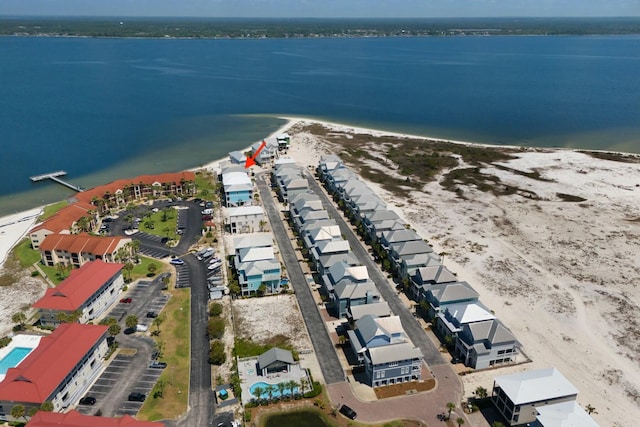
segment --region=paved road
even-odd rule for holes
[[[367,268],[370,277],[383,297],[388,303],[393,313],[399,316],[404,330],[415,345],[420,348],[428,365],[434,366],[446,363],[438,349],[428,337],[411,312],[398,297],[395,290],[389,284],[386,278],[363,245],[332,202],[329,199],[315,179],[305,170],[312,190],[320,196],[324,207],[339,226],[342,233],[349,242],[353,253]]]
[[[204,264],[193,255],[188,255],[182,257],[189,269],[191,284],[191,352],[189,410],[187,415],[179,421],[178,425],[185,426],[203,426],[214,425],[214,398],[211,381],[211,367],[208,362],[209,339],[206,335],[208,293],[206,285],[206,269]]]
[[[283,260],[286,266],[290,281],[293,287],[322,372],[326,383],[331,384],[345,381],[344,372],[335,351],[310,289],[306,281],[293,247],[277,210],[268,186],[263,179],[266,175],[260,175],[256,180],[262,201],[267,214]]]

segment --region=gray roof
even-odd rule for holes
[[[391,315],[392,313],[388,304],[385,300],[377,303],[349,306],[349,313],[352,320],[356,321],[366,315],[371,315],[377,317],[386,317]]]
[[[321,200],[319,196],[317,194],[313,193],[302,193],[295,196],[290,200],[290,204],[294,204],[298,203],[303,200],[307,201],[316,200]]]
[[[433,248],[427,243],[423,240],[413,240],[411,241],[403,241],[391,244],[390,246],[392,251],[393,251],[401,257],[408,255],[418,254],[425,253],[429,253],[433,252]]]
[[[258,357],[258,364],[261,370],[268,366],[277,361],[280,361],[289,364],[293,364],[294,362],[293,357],[291,352],[287,350],[275,347],[262,354]]]
[[[393,211],[385,209],[379,210],[366,215],[369,222],[374,223],[386,220],[400,219],[399,215]]]
[[[343,254],[329,254],[320,256],[318,261],[325,269],[329,269],[333,265],[339,262],[343,262],[347,265],[353,266],[360,265],[359,261],[352,252],[348,252]]]
[[[300,215],[301,223],[305,223],[311,220],[328,219],[329,219],[328,212],[325,210],[304,210]]]
[[[406,229],[392,230],[383,232],[382,236],[383,240],[389,243],[403,242],[414,241],[423,241],[422,237],[414,230],[404,228]]]
[[[415,359],[423,358],[423,356],[420,350],[409,343],[400,343],[396,344],[388,345],[368,349],[372,363],[375,365],[388,363],[396,361]]]
[[[515,337],[508,328],[497,319],[483,321],[467,324],[463,326],[464,336],[469,336],[473,342],[468,344],[476,343],[486,341],[493,346],[499,344],[514,342],[518,342]],[[491,348],[486,346],[485,346],[485,348]]]
[[[430,283],[437,284],[442,283],[453,282],[457,280],[456,276],[446,267],[443,265],[432,265],[434,266],[421,267],[417,269],[414,276],[418,283]]]
[[[334,290],[338,299],[358,299],[365,298],[369,294],[379,296],[380,294],[375,286],[372,282],[356,283],[348,279],[344,279],[335,285]]]
[[[441,304],[451,302],[478,299],[479,295],[465,280],[461,282],[455,282],[433,285],[429,287],[428,292],[432,297],[433,299]]]

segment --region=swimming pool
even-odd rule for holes
[[[278,384],[270,384],[263,382],[257,382],[252,385],[249,390],[251,394],[255,397],[269,398],[269,394],[266,388],[271,385],[275,387],[271,394],[272,397],[280,397],[280,392],[278,389]],[[285,388],[282,395],[291,395],[291,390],[287,384],[287,382],[284,382]],[[255,389],[259,387],[261,388],[261,396],[256,396]],[[295,394],[299,391],[299,387],[295,386],[293,390]]]
[[[0,362],[0,375],[6,374],[7,370],[16,366],[33,350],[33,348],[23,347],[14,347]]]

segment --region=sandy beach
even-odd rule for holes
[[[522,191],[501,196],[481,191],[472,184],[457,183],[458,193],[444,187],[442,173],[419,188],[413,187],[402,197],[371,181],[366,182],[440,253],[445,252],[444,263],[462,279],[468,281],[481,295],[480,299],[511,329],[520,341],[531,363],[475,373],[463,377],[467,397],[479,385],[491,389],[493,376],[554,365],[579,389],[578,401],[583,407],[590,404],[596,408],[593,418],[602,426],[626,427],[635,425],[640,414],[640,373],[637,356],[640,346],[640,163],[606,160],[573,150],[539,149],[526,148],[516,152],[513,159],[486,163],[480,171]],[[404,177],[383,152],[393,139],[426,138],[290,117],[289,122],[273,134],[288,132],[292,138],[287,155],[303,165],[317,165],[321,155],[328,153],[343,155],[344,143],[357,136],[370,156],[362,165],[395,178]],[[0,337],[11,328],[10,317],[17,307],[14,302],[9,306],[0,305]],[[23,235],[26,231],[1,235],[0,258]],[[22,305],[39,298],[29,287],[11,292],[23,294]],[[24,213],[12,218],[0,218],[0,225],[34,214]],[[7,301],[6,291],[15,287],[0,288],[0,301]],[[221,160],[215,160],[204,167],[217,169]],[[318,127],[325,128],[322,134],[310,131]],[[385,137],[385,145],[376,141]],[[447,141],[467,145],[464,141]]]

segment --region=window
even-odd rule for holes
[[[389,365],[389,367],[396,367],[398,366],[398,362],[390,362]]]

